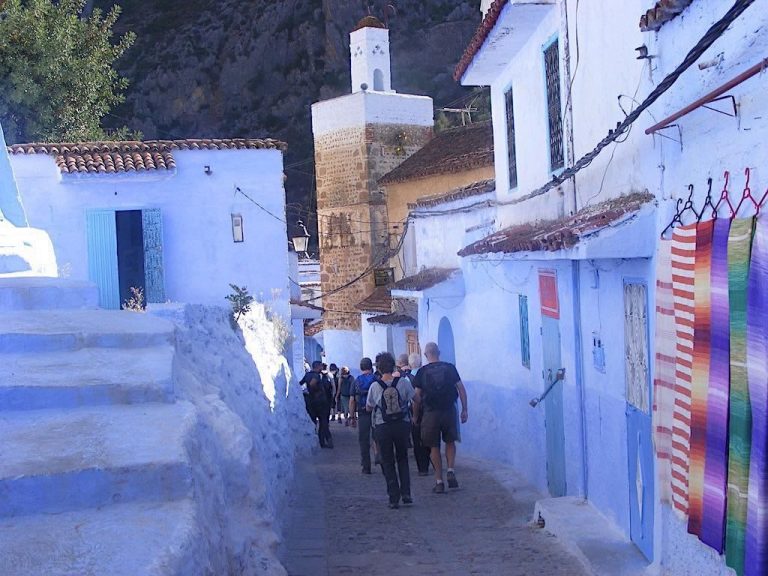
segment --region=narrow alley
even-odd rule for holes
[[[456,470],[461,487],[444,495],[432,495],[433,476],[419,478],[411,461],[411,470],[414,505],[396,510],[388,510],[385,484],[380,471],[368,476],[360,473],[357,431],[331,422],[335,443],[335,450],[315,450],[308,460],[299,466],[290,504],[291,516],[287,521],[282,560],[290,576],[361,575],[371,576],[418,575],[462,576],[471,574],[517,576],[539,575],[556,576],[578,576],[586,573],[577,559],[568,553],[556,539],[529,522],[536,494],[514,478],[492,470],[490,463],[466,459],[459,450]]]

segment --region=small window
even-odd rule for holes
[[[384,91],[384,76],[382,70],[376,68],[374,71],[374,88],[373,86],[374,91]]]
[[[553,172],[564,167],[564,149],[562,123],[561,100],[559,50],[559,42],[556,40],[544,49],[544,57],[548,119],[550,167]]]
[[[530,351],[529,330],[528,307],[528,297],[525,295],[519,295],[520,336],[521,358],[522,365],[527,368],[530,368]]]
[[[628,403],[644,413],[649,414],[650,398],[650,392],[649,388],[650,376],[648,334],[648,316],[647,293],[645,284],[627,282],[624,286],[625,365],[626,399]]]
[[[235,243],[244,242],[243,223],[243,217],[239,214],[231,214],[232,225],[233,239]]]
[[[509,185],[510,191],[518,186],[516,159],[515,134],[514,116],[513,95],[511,87],[505,94],[506,118],[507,140],[508,170],[509,180]]]

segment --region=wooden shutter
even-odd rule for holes
[[[164,275],[162,245],[162,222],[160,209],[147,209],[142,211],[142,217],[145,269],[145,298],[147,303],[162,303],[166,301],[164,287]]]

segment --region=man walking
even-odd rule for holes
[[[418,408],[418,412],[413,412],[411,435],[414,456],[416,463],[419,476],[429,476],[430,449],[428,446],[424,446],[421,440],[421,418],[423,414],[423,402]],[[421,356],[415,352],[407,356],[403,354],[398,357],[399,372],[409,378],[411,383],[415,384],[416,375],[421,365]],[[414,405],[413,410],[417,409]]]
[[[364,357],[360,363],[361,375],[357,377],[352,387],[350,399],[350,412],[357,415],[358,423],[358,433],[361,457],[362,474],[371,474],[371,459],[370,454],[372,430],[372,414],[366,410],[367,399],[371,386],[376,378],[373,372],[373,364],[370,358]],[[374,444],[374,453],[377,450]]]
[[[468,418],[466,390],[454,365],[450,363],[440,361],[440,350],[433,341],[425,345],[424,354],[428,363],[419,370],[415,380],[414,414],[418,414],[423,404],[423,415],[420,419],[422,443],[431,449],[431,461],[435,471],[436,484],[432,491],[440,494],[446,492],[442,474],[442,458],[440,446],[441,438],[445,443],[445,450],[447,465],[447,480],[449,488],[458,488],[458,483],[455,473],[456,444],[459,434],[455,403],[458,396],[461,402],[461,423],[465,423]]]
[[[390,509],[399,508],[400,500],[407,505],[412,504],[408,455],[408,441],[410,429],[410,403],[414,396],[414,390],[408,378],[403,376],[395,376],[395,359],[389,352],[382,352],[376,356],[376,366],[381,375],[371,386],[368,394],[366,406],[367,411],[373,415],[375,425],[374,432],[379,448],[382,468],[386,481]]]
[[[340,419],[342,414],[344,418],[344,425],[349,427],[350,419],[350,413],[349,409],[351,390],[354,380],[347,365],[341,368],[341,373],[339,379],[339,385],[337,391],[337,402],[340,407]]]
[[[321,448],[334,448],[329,426],[330,408],[332,400],[331,382],[323,372],[323,363],[315,360],[312,364],[312,370],[303,377],[300,383],[302,386],[306,386],[307,394],[305,398],[308,413],[316,418],[318,422],[318,436]]]

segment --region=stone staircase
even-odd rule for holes
[[[190,403],[175,401],[173,390],[174,328],[171,323],[145,314],[98,310],[95,286],[56,278],[0,278],[0,573],[4,576],[168,575],[191,573],[187,564],[199,540],[192,495],[193,479],[187,448],[196,426],[196,412]]]

